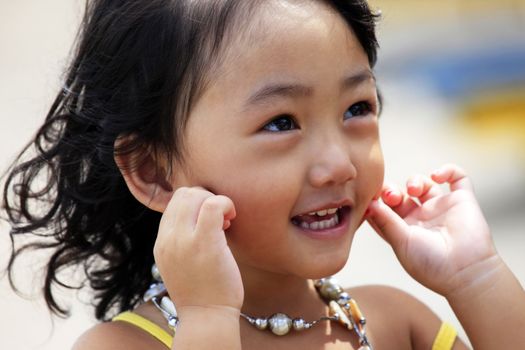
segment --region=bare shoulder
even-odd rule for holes
[[[139,349],[166,350],[166,348],[158,341],[142,330],[130,324],[122,322],[108,322],[101,323],[89,329],[83,334],[78,339],[74,345],[72,350],[90,350],[94,349],[103,350],[116,350],[121,349],[130,350]]]
[[[442,323],[435,313],[426,305],[408,293],[392,287],[377,285],[370,285],[351,288],[346,291],[356,300],[366,318],[371,335],[377,342],[386,346],[376,346],[380,348],[393,348],[391,344],[399,344],[394,348],[404,349],[430,349]],[[461,341],[456,341],[455,349],[467,349]]]
[[[414,314],[421,315],[421,311],[426,316],[435,316],[431,310],[424,304],[408,293],[402,290],[393,287],[381,285],[368,285],[351,288],[347,290],[351,296],[355,298],[357,302],[365,308],[369,309],[372,313],[380,312],[386,316],[395,313],[396,317],[407,318]]]

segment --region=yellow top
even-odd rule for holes
[[[450,323],[443,322],[433,344],[432,350],[448,350],[452,349],[452,347],[455,341],[457,334],[456,330]]]
[[[173,338],[170,334],[151,321],[133,312],[124,312],[113,318],[113,321],[122,321],[130,323],[145,331],[163,343],[167,348],[171,349]],[[443,323],[434,341],[432,350],[451,350],[456,338],[456,330],[448,323]]]
[[[131,312],[123,312],[112,319],[112,321],[122,321],[127,322],[136,326],[141,329],[150,334],[165,345],[167,348],[171,349],[173,338],[170,334],[156,324],[141,316],[135,313]]]

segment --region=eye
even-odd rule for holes
[[[274,132],[291,131],[289,130],[297,129],[297,126],[295,122],[292,118],[291,116],[286,115],[282,115],[277,117],[263,127],[263,130]]]
[[[363,116],[368,114],[372,112],[372,107],[369,103],[364,101],[360,101],[360,102],[354,104],[347,109],[344,114],[344,120],[349,119],[355,117]]]

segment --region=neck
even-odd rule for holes
[[[316,319],[327,313],[327,307],[321,299],[315,289],[313,282],[310,280],[291,275],[287,275],[257,270],[250,267],[243,266],[240,267],[243,280],[245,295],[243,306],[241,311],[246,314],[253,316],[269,316],[277,312],[285,313],[293,317],[302,317],[306,319]]]

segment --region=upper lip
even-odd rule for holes
[[[344,199],[335,200],[330,202],[315,206],[312,206],[311,209],[308,209],[297,214],[292,216],[308,215],[307,214],[315,212],[332,208],[340,208],[346,206],[353,206],[353,202],[348,198],[342,198]]]

